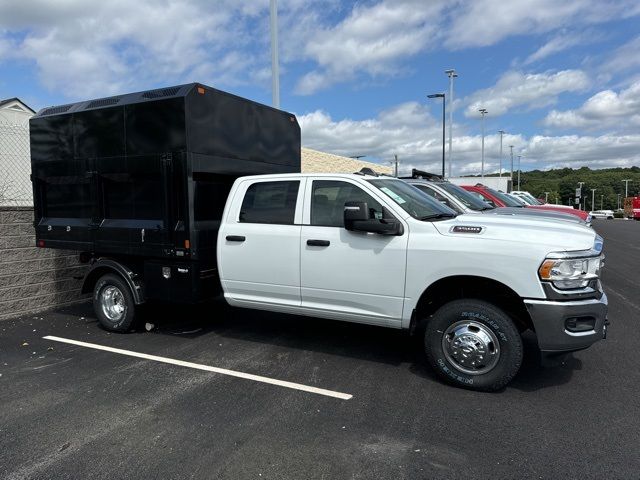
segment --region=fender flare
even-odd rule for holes
[[[86,294],[92,292],[99,278],[108,273],[114,273],[123,278],[129,287],[135,304],[137,305],[145,303],[144,286],[141,275],[131,268],[113,259],[107,258],[97,258],[92,264],[83,281],[81,293]]]

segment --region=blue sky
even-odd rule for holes
[[[519,0],[505,1],[376,0],[349,2],[333,0],[279,0],[281,107],[297,114],[302,127],[304,146],[344,155],[366,155],[369,160],[387,162],[397,153],[404,170],[414,166],[438,171],[441,152],[441,103],[426,98],[427,94],[448,91],[447,68],[455,68],[459,75],[455,82],[453,174],[480,173],[481,124],[477,108],[487,108],[485,152],[487,172],[498,170],[499,129],[505,130],[505,159],[509,144],[522,156],[523,169],[589,166],[593,168],[640,165],[640,3],[636,0]],[[203,83],[265,103],[271,102],[268,0],[118,0],[95,2],[84,0],[0,0],[0,98],[18,96],[34,108],[194,81]]]

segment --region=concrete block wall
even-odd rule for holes
[[[23,207],[0,207],[0,320],[47,309],[56,306],[60,306],[83,301],[86,297],[80,295],[81,281],[88,266],[79,264],[77,252],[35,248],[35,234],[33,226],[33,208]]]

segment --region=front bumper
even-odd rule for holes
[[[584,349],[606,336],[608,302],[606,294],[603,293],[600,299],[596,299],[569,301],[557,301],[530,299],[524,300],[525,304],[533,322],[540,350],[544,352],[566,352]],[[567,330],[567,321],[571,322],[572,318],[593,322],[593,328],[585,331],[574,332]]]

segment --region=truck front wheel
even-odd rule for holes
[[[514,323],[502,310],[491,304],[480,300],[469,299],[452,301],[439,308],[428,322],[425,331],[425,349],[428,361],[432,367],[443,379],[455,385],[481,391],[496,391],[507,385],[517,373],[522,363],[523,352],[522,339]]]
[[[135,304],[131,293],[129,287],[123,279],[117,275],[113,274],[106,274],[99,279],[94,287],[93,300],[94,311],[102,327],[110,331],[123,332],[130,330],[135,320]]]

